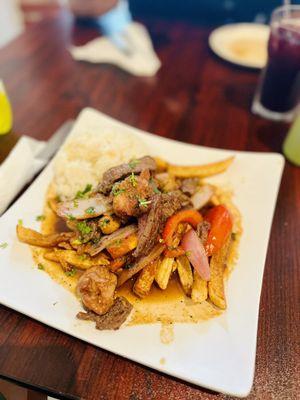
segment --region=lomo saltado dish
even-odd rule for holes
[[[162,159],[145,156],[106,170],[97,188],[87,184],[72,200],[61,200],[49,191],[43,224],[49,227],[41,233],[17,224],[17,235],[19,240],[32,246],[34,256],[40,269],[44,269],[51,275],[63,276],[60,283],[67,284],[75,293],[82,303],[84,310],[76,314],[79,319],[95,321],[97,329],[118,329],[123,323],[132,324],[151,322],[196,322],[217,315],[226,308],[224,289],[224,280],[233,260],[240,232],[239,213],[227,196],[217,187],[205,182],[204,178],[221,173],[227,169],[233,161],[233,157],[214,163],[197,166],[183,166],[171,165]]]

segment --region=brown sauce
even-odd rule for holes
[[[188,298],[184,293],[180,284],[177,277],[173,274],[169,282],[168,286],[165,290],[161,290],[155,283],[152,286],[150,293],[143,299],[135,295],[132,289],[135,280],[134,278],[127,282],[117,289],[117,295],[126,297],[132,304],[140,303],[147,304],[160,303],[168,301],[182,301]]]
[[[162,332],[161,339],[163,343],[169,343],[173,337],[173,323],[178,322],[183,322],[196,323],[219,315],[223,312],[216,307],[208,300],[201,303],[194,303],[183,291],[175,270],[170,280],[166,290],[161,290],[154,281],[149,295],[142,299],[135,295],[132,289],[135,279],[135,277],[117,289],[116,296],[124,296],[133,306],[133,311],[127,325],[131,325],[162,322]],[[80,271],[73,277],[66,276],[58,263],[48,261],[42,258],[45,250],[35,248],[35,261],[45,264],[45,271],[57,282],[75,294],[76,285],[81,272]],[[230,206],[231,211],[235,218],[237,234],[230,253],[226,276],[230,272],[236,259],[237,249],[241,231],[240,216],[238,210],[234,207],[230,201],[230,195],[223,194],[218,193],[220,201]],[[58,217],[47,202],[44,211],[45,219],[42,223],[42,233],[46,234],[50,233],[66,231],[68,230],[65,223]],[[48,194],[48,198],[53,197],[53,192],[50,187]]]

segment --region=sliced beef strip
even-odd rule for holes
[[[151,209],[147,215],[143,216],[139,219],[138,228],[138,245],[136,249],[133,254],[136,257],[144,256],[148,254],[153,247],[157,241],[158,235],[162,229],[166,220],[184,205],[181,203],[182,198],[181,194],[176,192],[166,194],[162,194],[153,196],[151,205]]]
[[[197,227],[197,233],[200,239],[203,244],[207,241],[208,234],[211,226],[209,222],[207,221],[203,221],[199,223]]]
[[[179,201],[182,207],[192,207],[191,199],[180,190],[176,190],[168,193],[168,195],[174,196],[173,197],[174,200],[175,198],[177,202]]]
[[[137,174],[141,173],[142,171],[147,169],[150,171],[154,171],[156,168],[156,163],[154,159],[149,156],[146,156],[139,159],[133,161],[129,163],[125,163],[115,167],[111,168],[104,173],[102,181],[96,190],[105,194],[110,192],[114,183],[124,178],[132,173]]]
[[[126,320],[130,313],[133,307],[131,303],[127,299],[123,297],[117,297],[114,303],[108,312],[104,315],[100,316],[95,313],[91,311],[84,312],[80,312],[77,314],[77,318],[83,320],[87,320],[96,322],[96,329],[103,330],[115,330],[119,329]]]
[[[197,178],[187,178],[182,180],[180,188],[182,192],[188,195],[192,196],[197,190],[199,183],[199,179]]]

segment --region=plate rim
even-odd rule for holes
[[[213,53],[222,59],[234,65],[240,66],[257,70],[262,70],[265,66],[260,63],[256,62],[243,61],[238,59],[233,56],[231,57],[225,54],[220,48],[216,42],[218,41],[217,35],[218,37],[222,32],[230,29],[235,30],[246,27],[249,29],[259,30],[265,29],[266,32],[271,30],[270,29],[269,25],[261,23],[242,22],[238,23],[233,23],[225,24],[214,29],[210,33],[208,38],[208,42],[209,46]]]
[[[97,345],[83,335],[75,333],[69,333],[66,329],[58,328],[53,324],[48,322],[46,318],[38,316],[37,317],[30,315],[30,313],[22,311],[22,307],[13,307],[13,309],[27,316],[45,324],[64,333],[111,352],[146,366],[182,380],[200,386],[216,391],[240,397],[245,397],[250,393],[252,386],[254,377],[257,339],[257,332],[259,305],[255,319],[256,329],[254,355],[254,362],[251,369],[251,377],[248,375],[249,386],[240,391],[227,391],[217,384],[211,385],[197,381],[192,378],[182,378],[179,373],[169,371],[161,367],[153,366],[150,362],[144,361],[140,358],[132,356],[128,356],[126,352],[114,351],[109,348],[106,344],[102,345]],[[222,149],[218,148],[202,146],[195,144],[187,143],[153,134],[127,124],[90,107],[87,107],[80,112],[76,119],[76,121],[86,113],[95,113],[105,118],[110,122],[120,124],[129,129],[136,131],[136,133],[142,133],[153,138],[175,143],[181,145],[188,146],[192,148],[201,148],[205,150],[209,150],[218,151],[236,154],[251,154],[265,158],[271,157],[280,161],[281,171],[278,180],[276,195],[274,198],[274,212],[275,209],[283,171],[285,162],[283,156],[279,153],[274,152],[270,153]],[[53,159],[42,172],[10,208],[1,216],[0,220],[9,213],[12,208],[16,208],[33,185],[38,183],[37,181],[43,179],[45,174],[50,170],[53,164]],[[274,215],[273,211],[270,227],[271,232]],[[2,301],[0,302],[10,308],[12,306]],[[264,266],[262,272],[263,277],[264,272],[266,257],[265,253]],[[261,294],[262,286],[262,282],[261,280],[259,296]],[[269,244],[270,233],[267,240]]]

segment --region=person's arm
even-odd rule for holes
[[[105,13],[116,6],[119,0],[69,0],[70,9],[75,16],[86,17],[97,17]]]

